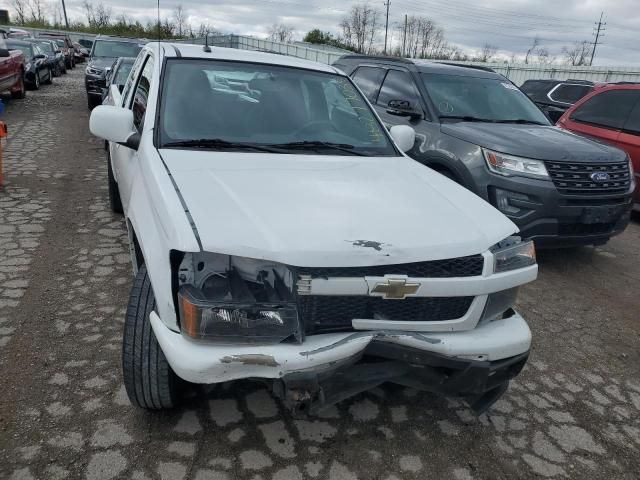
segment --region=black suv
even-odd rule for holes
[[[521,229],[521,236],[534,239],[539,246],[565,246],[606,243],[610,237],[623,231],[629,222],[633,185],[629,158],[622,150],[566,132],[553,126],[536,105],[509,80],[489,69],[415,60],[347,55],[333,64],[350,75],[370,101],[387,126],[408,125],[416,130],[416,144],[408,155],[464,186],[499,209]],[[570,190],[562,187],[564,179],[573,179],[584,171],[593,172],[581,184]],[[614,181],[602,181],[606,176]]]
[[[581,80],[564,80],[542,79],[540,80],[527,80],[521,85],[520,89],[531,98],[550,119],[555,124],[566,110],[583,97],[594,89],[594,83],[589,81]]]
[[[99,36],[93,42],[85,73],[85,85],[87,93],[87,98],[88,108],[92,109],[96,106],[102,104],[103,91],[106,87],[106,76],[107,70],[111,68],[117,58],[122,57],[137,57],[145,42],[139,39],[129,39]]]

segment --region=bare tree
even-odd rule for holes
[[[591,44],[587,41],[580,42],[576,42],[570,47],[566,46],[562,48],[562,53],[565,57],[567,62],[571,65],[576,66],[586,65],[588,62],[588,58],[591,52]]]
[[[30,14],[30,21],[34,23],[40,24],[44,24],[46,21],[46,14],[47,6],[43,0],[29,0],[27,4],[29,8]]]
[[[540,38],[536,35],[533,40],[532,44],[528,50],[527,50],[525,55],[524,62],[526,64],[528,64],[531,56],[536,52],[540,43]]]
[[[188,28],[187,15],[182,5],[180,3],[175,9],[173,15],[176,30],[175,34],[179,37],[183,37],[187,32]]]
[[[11,3],[16,14],[16,23],[21,24],[26,23],[27,19],[27,8],[28,0],[12,0]]]
[[[549,50],[545,47],[541,47],[537,50],[536,55],[536,62],[539,64],[549,64],[554,62],[555,61],[555,57],[551,55],[550,54]]]
[[[365,3],[353,5],[349,13],[343,19],[340,25],[342,29],[343,37],[345,43],[360,53],[370,53],[379,28],[378,22],[379,12]]]
[[[95,13],[93,4],[89,1],[88,0],[84,0],[83,4],[82,5],[85,10],[87,19],[87,23],[89,27],[95,27]]]
[[[497,51],[497,47],[488,43],[485,43],[479,57],[478,56],[478,61],[483,62],[489,62],[495,55]]]
[[[111,17],[112,13],[111,8],[101,3],[95,8],[95,23],[97,28],[99,29],[110,26],[111,21]]]
[[[269,38],[273,41],[288,43],[292,41],[295,30],[291,25],[276,23],[271,26],[269,30]]]

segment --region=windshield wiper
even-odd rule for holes
[[[249,150],[272,153],[283,153],[275,148],[273,148],[266,146],[255,145],[246,143],[231,142],[217,138],[215,139],[197,139],[177,141],[166,143],[160,148],[182,147],[195,148],[228,150]]]
[[[365,154],[355,151],[355,146],[350,144],[336,143],[317,141],[300,141],[298,142],[293,142],[269,145],[269,147],[281,149],[291,149],[314,150],[328,149],[340,151],[348,153],[352,155],[361,156],[365,156]]]
[[[441,119],[452,119],[465,121],[472,122],[484,122],[493,123],[496,121],[491,119],[490,119],[471,116],[463,115],[458,116],[456,115],[442,115],[438,117]]]
[[[538,121],[533,120],[521,119],[507,119],[505,120],[496,120],[495,123],[505,123],[524,124],[543,125],[547,125],[546,124]]]

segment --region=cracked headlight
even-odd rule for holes
[[[490,171],[505,176],[519,176],[543,179],[550,179],[547,170],[543,162],[539,160],[524,158],[483,149],[483,153],[487,164]]]
[[[192,338],[243,343],[276,343],[289,339],[302,340],[294,292],[294,275],[287,266],[273,262],[208,253],[187,253],[181,262],[178,273],[178,300],[182,333]]]
[[[508,238],[494,246],[491,250],[494,256],[494,273],[500,273],[527,267],[536,264],[536,256],[535,247],[533,241],[521,241],[520,237],[513,236]]]

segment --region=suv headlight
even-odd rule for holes
[[[89,66],[86,69],[86,74],[95,75],[101,75],[103,72],[103,70],[101,69]]]
[[[519,176],[543,179],[550,179],[547,170],[543,162],[539,160],[524,158],[492,151],[486,149],[482,149],[489,170],[495,173],[505,176]]]
[[[535,247],[533,241],[521,241],[520,237],[514,236],[508,238],[494,246],[491,250],[494,256],[494,273],[500,273],[530,266],[536,264],[536,256]]]
[[[178,272],[178,300],[182,333],[192,338],[245,343],[277,343],[290,338],[301,342],[302,336],[294,293],[294,275],[287,266],[273,262],[209,253],[187,253],[181,263]]]

